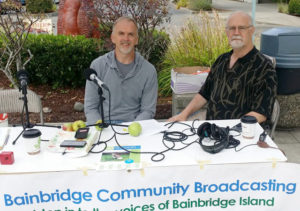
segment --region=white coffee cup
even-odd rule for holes
[[[31,155],[34,155],[39,153],[40,151],[40,146],[41,138],[40,140],[41,132],[37,129],[28,129],[30,130],[25,130],[23,134],[23,138],[25,143],[27,153]]]
[[[256,130],[257,120],[254,116],[248,116],[246,115],[241,118],[242,132],[242,136],[245,138],[250,139],[254,138]]]

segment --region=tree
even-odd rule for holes
[[[139,43],[137,47],[139,51],[145,58],[145,59],[149,59],[149,56],[154,47],[157,46],[157,42],[166,41],[163,39],[156,39],[155,33],[157,32],[158,28],[161,24],[166,23],[170,21],[167,8],[169,0],[93,0],[97,14],[100,24],[100,37],[105,40],[105,44],[107,49],[111,50],[113,45],[110,40],[110,36],[112,29],[113,24],[119,17],[123,16],[127,16],[131,17],[136,20],[139,30]],[[162,27],[159,29],[163,29]]]
[[[13,0],[7,0],[3,6],[2,3],[0,9],[1,13],[8,13],[0,15],[0,37],[1,41],[0,52],[0,70],[4,72],[8,79],[10,80],[14,87],[17,87],[17,84],[13,76],[15,72],[25,68],[25,65],[30,61],[33,56],[28,48],[28,58],[22,58],[21,55],[22,51],[32,24],[39,20],[40,15],[33,16],[26,12],[24,12],[20,3]]]

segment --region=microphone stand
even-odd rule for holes
[[[101,117],[102,121],[101,126],[100,125],[98,126],[102,128],[106,128],[110,125],[106,123],[105,124],[104,115],[103,103],[105,99],[103,96],[103,90],[101,86],[98,87],[98,91],[100,102]]]
[[[101,86],[98,86],[98,91],[100,104],[100,108],[102,123],[94,124],[87,125],[87,127],[94,126],[99,126],[101,128],[106,128],[110,125],[117,126],[128,127],[128,125],[119,124],[111,123],[112,122],[106,123],[104,119],[104,114],[103,103],[105,99],[103,96],[103,90]]]
[[[20,92],[22,88],[22,91],[23,97],[19,98],[22,99],[24,101],[25,115],[26,119],[25,126],[22,121],[22,123],[23,129],[17,137],[12,143],[14,145],[15,145],[20,136],[29,128],[33,128],[35,126],[52,127],[57,128],[61,128],[61,126],[48,125],[38,124],[31,124],[29,118],[28,104],[27,93],[27,89],[26,85],[23,85],[20,90]],[[13,127],[17,126],[18,125],[13,125]],[[22,116],[21,118],[23,118]]]

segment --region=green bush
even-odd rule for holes
[[[288,8],[288,4],[286,3],[278,3],[278,10],[281,14],[282,13],[288,14],[289,13]]]
[[[84,36],[71,36],[57,35],[59,36],[41,34],[39,35],[29,35],[29,36],[23,49],[29,49],[34,56],[26,66],[26,70],[28,71],[30,83],[35,84],[46,84],[50,85],[54,88],[61,86],[66,86],[79,87],[85,85],[85,80],[83,76],[83,70],[89,67],[90,62],[104,52],[100,52],[100,45],[98,40],[85,38]],[[28,53],[24,51],[23,58],[28,57]]]
[[[300,0],[290,0],[288,8],[290,14],[299,15],[300,15]]]
[[[177,9],[180,9],[180,7],[187,7],[188,5],[188,0],[180,0],[176,2]]]
[[[53,12],[53,8],[56,8],[54,7],[53,6],[53,0],[26,0],[26,10],[31,13],[46,13]]]
[[[161,69],[162,61],[170,43],[170,39],[168,34],[162,31],[155,31],[153,34],[153,40],[154,38],[155,42],[153,42],[153,47],[149,55],[149,62],[155,66],[157,71],[158,71]],[[143,39],[141,36],[140,39]]]
[[[189,0],[188,8],[192,10],[198,11],[203,10],[211,10],[212,8],[212,0]]]
[[[225,31],[225,27],[223,23],[219,18],[218,14],[214,10],[214,18],[210,19],[206,13],[201,12],[198,20],[194,18],[193,21],[190,20],[183,29],[178,32],[173,32],[173,39],[171,39],[171,43],[165,55],[163,62],[163,69],[159,73],[158,81],[160,90],[160,96],[169,96],[172,92],[170,86],[171,76],[170,72],[172,68],[178,67],[189,66],[211,66],[218,56],[225,52],[229,51],[230,49]]]

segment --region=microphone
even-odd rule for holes
[[[107,90],[108,90],[108,88],[97,76],[97,74],[95,70],[91,68],[87,68],[84,73],[86,79],[90,81],[92,81],[98,85],[98,86],[103,88]]]
[[[17,77],[18,79],[20,84],[20,88],[23,88],[27,86],[28,80],[28,74],[25,70],[21,70],[17,72]]]

